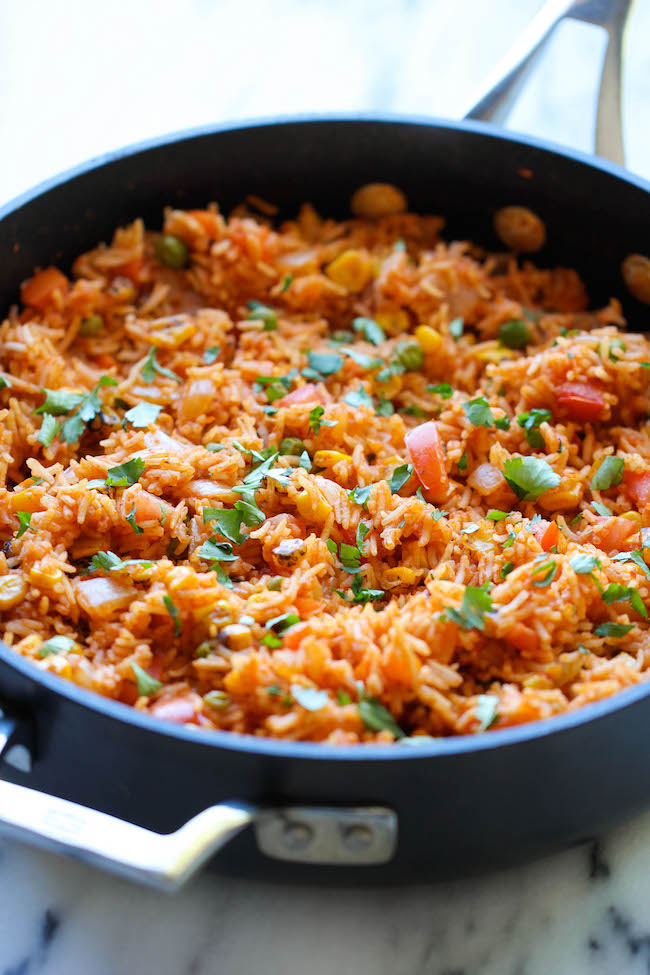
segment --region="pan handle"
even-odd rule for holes
[[[633,0],[548,0],[487,79],[480,93],[472,100],[471,107],[463,113],[466,118],[503,123],[533,70],[544,47],[558,23],[566,17],[576,18],[602,27],[607,31],[608,41],[600,78],[595,137],[595,151],[599,155],[621,165],[625,165],[622,125],[621,97],[624,35]]]
[[[271,808],[239,800],[225,801],[203,810],[171,834],[160,834],[80,804],[0,779],[0,832],[18,840],[71,856],[133,880],[169,892],[177,890],[213,855],[249,824],[253,824],[259,851],[272,858],[301,863],[358,866],[381,864],[392,859],[397,843],[397,816],[392,810],[377,806],[347,807],[298,806]],[[28,776],[31,770],[29,741],[22,724],[0,709],[0,757]]]

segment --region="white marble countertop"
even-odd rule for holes
[[[0,975],[228,975],[351,972],[367,975],[639,975],[650,971],[650,811],[599,842],[515,870],[476,879],[428,886],[351,890],[280,887],[204,874],[173,898],[143,890],[77,864],[0,840]],[[0,203],[66,166],[126,143],[217,119],[304,112],[383,110],[456,115],[481,79],[539,5],[541,0],[458,0],[372,0],[313,2],[288,0],[196,0],[183,4],[151,0],[95,5],[77,0],[45,5],[41,0],[21,0],[20,4],[0,3]],[[593,120],[592,95],[604,39],[595,29],[568,23],[559,30],[536,78],[512,116],[512,126],[589,150]],[[650,178],[650,55],[650,0],[638,0],[630,34],[626,97],[626,136],[629,167]]]

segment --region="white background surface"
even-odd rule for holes
[[[605,839],[602,860],[587,849],[566,853],[525,868],[472,881],[390,890],[346,891],[268,887],[246,881],[228,882],[205,875],[174,899],[138,889],[80,866],[0,841],[0,975],[276,975],[324,975],[335,972],[375,975],[635,975],[650,972],[650,813]],[[458,116],[479,83],[539,5],[539,0],[331,0],[315,3],[292,0],[133,0],[99,4],[90,0],[0,0],[0,203],[74,163],[128,143],[178,129],[219,120],[300,112],[397,111]],[[559,29],[536,79],[513,115],[512,126],[589,150],[593,123],[593,95],[604,40],[598,30],[568,23]],[[650,0],[638,0],[630,34],[626,83],[626,136],[630,168],[650,177]]]
[[[173,130],[221,120],[287,113],[389,111],[459,116],[481,82],[541,4],[539,0],[201,0],[58,0],[0,0],[0,201],[8,199],[41,180],[91,156]],[[512,117],[511,126],[586,149],[591,149],[593,98],[603,46],[603,32],[589,25],[567,22],[560,26],[537,77]],[[630,167],[650,178],[650,0],[638,0],[631,22],[625,90],[626,134]]]

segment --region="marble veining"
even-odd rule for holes
[[[318,975],[352,971],[366,975],[603,975],[639,975],[650,972],[650,813],[644,814],[602,839],[526,866],[486,876],[423,886],[350,889],[276,886],[205,872],[178,895],[168,896],[142,889],[74,862],[9,843],[0,843],[0,975],[116,975],[259,975]]]

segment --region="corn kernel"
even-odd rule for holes
[[[313,461],[315,466],[325,468],[331,468],[336,464],[342,461],[351,461],[350,455],[336,450],[319,450],[314,454]]]
[[[9,497],[10,504],[14,511],[22,511],[32,513],[41,510],[41,498],[43,493],[42,489],[32,487],[25,490],[12,493]]]
[[[231,650],[236,651],[244,650],[252,644],[252,635],[249,627],[241,624],[229,624],[222,628],[219,634],[219,640]]]
[[[14,607],[24,600],[27,590],[27,586],[25,580],[17,573],[10,573],[0,578],[0,611],[5,611]]]
[[[402,388],[403,381],[401,376],[392,376],[384,382],[378,381],[376,377],[373,382],[374,391],[387,399],[392,399],[398,395]]]
[[[34,585],[41,588],[51,588],[61,581],[63,577],[63,571],[57,568],[44,569],[35,565],[29,571],[29,581]]]
[[[635,523],[636,527],[640,528],[642,524],[642,516],[637,512],[633,511],[629,511],[620,516],[620,517]]]
[[[418,576],[415,571],[405,566],[390,568],[385,571],[383,578],[386,585],[393,586],[412,586],[417,582]]]
[[[141,338],[151,345],[162,348],[175,349],[179,347],[195,334],[197,330],[196,326],[190,322],[182,322],[163,329],[161,329],[142,334]]]
[[[349,292],[356,293],[362,291],[371,280],[373,275],[372,263],[366,255],[356,250],[347,250],[340,255],[326,267],[325,272],[329,278]]]
[[[319,524],[325,522],[332,513],[332,508],[323,498],[313,496],[309,491],[300,491],[296,496],[296,506],[299,514],[309,522]]]
[[[396,335],[408,330],[410,326],[410,319],[408,313],[403,309],[399,308],[393,310],[377,312],[374,316],[374,319],[387,334]]]
[[[497,364],[503,360],[515,358],[515,352],[508,348],[502,347],[485,347],[476,349],[476,357],[484,361]]]
[[[432,354],[437,353],[441,350],[442,344],[442,337],[433,327],[422,325],[417,327],[414,334],[417,341],[425,354]]]

